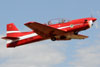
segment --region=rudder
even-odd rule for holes
[[[19,31],[18,28],[13,24],[15,23],[9,23],[11,24],[7,24],[7,31]]]
[[[7,32],[7,37],[16,37],[17,35],[15,34],[20,33],[19,29],[13,24],[15,23],[9,23],[11,24],[7,24],[7,30],[6,28]]]

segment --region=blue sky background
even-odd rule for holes
[[[59,18],[79,19],[78,18],[90,17],[92,13],[93,15],[93,16],[97,18],[98,26],[99,26],[100,25],[99,21],[100,15],[100,0],[0,0],[0,28],[1,36],[5,36],[6,30],[6,24],[14,22],[18,28],[22,31],[29,31],[31,30],[24,26],[24,23],[31,21],[36,21],[41,23],[45,23],[49,21],[50,19]],[[94,25],[92,28],[86,31],[80,33],[90,36],[88,37],[90,38],[83,40],[77,40],[65,41],[53,42],[49,40],[37,43],[36,42],[33,46],[32,44],[28,46],[34,47],[35,44],[44,45],[45,48],[46,47],[48,46],[45,46],[48,45],[49,49],[54,49],[59,53],[63,55],[62,57],[65,57],[61,62],[53,63],[48,64],[46,67],[65,67],[67,66],[72,67],[82,67],[80,66],[86,67],[90,67],[94,63],[88,63],[88,62],[93,60],[93,59],[85,60],[83,62],[83,58],[85,59],[82,55],[87,56],[87,55],[92,57],[90,53],[93,53],[93,58],[96,57],[98,57],[94,59],[95,61],[93,66],[100,67],[100,64],[96,62],[100,62],[100,61],[96,60],[95,59],[99,59],[100,53],[99,51],[98,53],[99,48],[100,48],[99,44],[100,38],[100,29],[99,27],[96,29]],[[13,49],[16,52],[12,52],[10,49],[10,51],[6,48],[5,49],[6,44],[4,40],[1,40],[2,49],[1,47],[1,55],[6,55],[4,54],[3,53],[3,49],[4,51],[4,52],[9,51],[6,56],[2,57],[0,56],[0,65],[3,67],[7,67],[5,64],[11,67],[12,67],[10,62],[14,60],[16,61],[18,63],[13,57],[17,58],[16,57],[16,56],[11,54],[15,53],[13,54],[17,53],[17,49],[20,49],[24,47],[24,46],[18,48]],[[35,66],[32,67],[44,67],[46,66],[41,65],[42,63],[40,62],[40,65],[42,66],[38,66],[38,64]],[[25,47],[26,50],[31,48],[27,46],[28,48]],[[93,51],[89,51],[89,50],[90,49],[95,50]],[[29,66],[30,67],[31,64],[30,63],[27,67]],[[20,66],[22,65],[18,64],[16,64]],[[10,59],[9,56],[9,55],[11,55]],[[45,53],[49,53],[48,51]],[[21,55],[18,57],[22,57]],[[26,62],[29,60],[25,60]],[[22,59],[23,60],[18,60],[20,61],[24,60]],[[53,52],[51,50],[49,51]],[[28,53],[29,52],[25,53],[28,54]],[[34,55],[33,53],[32,57]],[[88,51],[84,51],[87,50],[88,50]],[[40,52],[42,53],[41,50]],[[82,53],[83,55],[80,54]],[[43,44],[47,44],[45,45]],[[31,49],[33,49],[32,47]],[[53,59],[52,57],[51,59]],[[33,63],[35,63],[34,61]],[[15,64],[14,66],[16,66]],[[97,56],[94,56],[95,55]],[[58,57],[59,59],[59,56]],[[45,65],[45,62],[44,63]]]

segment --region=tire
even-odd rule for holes
[[[78,35],[78,32],[74,32],[75,35]]]
[[[52,42],[53,41],[56,41],[56,38],[55,37],[51,37]]]
[[[66,39],[66,37],[64,36],[60,36],[60,39]]]

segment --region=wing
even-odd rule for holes
[[[35,22],[28,22],[30,23],[26,23],[25,25],[33,30],[39,35],[45,38],[51,37],[54,36],[58,36],[58,37],[62,35],[66,36],[66,38],[71,39],[83,39],[88,38],[88,36],[82,35],[76,35],[72,32],[66,32],[62,30],[58,29],[45,25]]]
[[[45,38],[50,37],[54,35],[58,35],[66,33],[66,32],[52,27],[45,25],[35,22],[28,22],[30,23],[26,23],[25,25],[36,32],[37,34]]]
[[[67,38],[72,39],[84,39],[89,37],[84,35],[81,35],[77,34],[79,35],[72,34],[70,35],[66,35]]]

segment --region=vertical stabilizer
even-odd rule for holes
[[[9,23],[11,24],[7,24],[7,33],[11,33],[10,32],[12,33],[19,32],[18,28],[13,24],[15,23]]]
[[[14,23],[9,23],[11,24],[7,24],[7,37],[16,37],[19,32],[20,34],[20,32],[16,26],[15,27]]]

